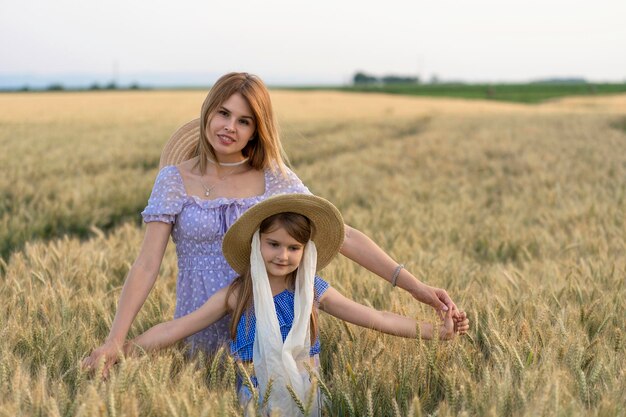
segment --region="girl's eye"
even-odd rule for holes
[[[270,242],[269,245],[274,248],[278,247],[279,246],[278,243],[274,242]]]
[[[228,113],[224,110],[218,110],[218,114],[224,116],[228,116]]]
[[[239,122],[243,125],[247,126],[249,125],[249,121],[245,119],[241,119]]]
[[[292,251],[298,251],[302,248],[299,246],[291,246],[289,249]]]

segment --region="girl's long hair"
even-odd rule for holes
[[[241,94],[248,104],[252,112],[256,126],[256,130],[252,137],[242,151],[243,155],[249,158],[249,163],[254,169],[259,170],[269,168],[285,174],[285,166],[289,162],[282,146],[278,131],[278,125],[274,114],[269,92],[261,79],[255,75],[244,73],[232,72],[221,77],[212,87],[202,105],[200,119],[200,136],[194,156],[199,156],[199,169],[203,175],[206,171],[208,158],[217,161],[214,149],[209,143],[206,132],[209,122],[221,105],[235,93]]]
[[[232,315],[230,327],[230,334],[232,339],[235,340],[237,335],[237,327],[242,315],[246,315],[246,323],[249,314],[253,313],[253,290],[252,279],[249,265],[246,272],[234,280],[231,284],[227,292],[227,300],[234,292],[236,295],[236,303]],[[269,233],[281,227],[285,229],[290,236],[303,245],[309,241],[312,233],[312,226],[308,218],[300,214],[288,212],[290,213],[279,213],[265,219],[260,226],[260,233]],[[312,309],[310,324],[310,339],[312,344],[316,340],[318,332],[318,325],[317,308]],[[286,277],[288,288],[295,288],[295,282],[297,274],[297,269]],[[314,296],[314,303],[318,302],[318,297],[316,293]]]

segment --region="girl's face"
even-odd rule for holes
[[[256,130],[256,126],[252,111],[247,102],[241,94],[235,93],[219,106],[207,125],[206,132],[209,143],[213,148],[219,162],[229,163],[230,162],[238,162],[244,159],[242,151],[253,136]]]
[[[261,253],[267,272],[269,278],[285,278],[287,275],[296,270],[300,263],[303,255],[304,245],[289,235],[283,227],[280,227],[268,233],[261,233]]]

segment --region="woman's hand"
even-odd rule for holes
[[[436,311],[441,312],[452,311],[452,317],[457,317],[459,313],[459,310],[448,294],[444,289],[433,287],[424,284],[420,284],[417,289],[411,292],[412,296],[419,301],[433,307]]]
[[[109,374],[110,367],[116,363],[122,353],[123,349],[123,345],[113,342],[105,342],[103,345],[97,348],[86,358],[82,362],[82,369],[89,371],[97,370],[102,363],[102,377],[107,378]]]

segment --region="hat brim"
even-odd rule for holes
[[[197,148],[200,136],[200,119],[197,118],[186,123],[174,132],[163,148],[160,159],[159,168],[169,165],[176,165],[192,158]]]
[[[328,265],[338,252],[344,240],[344,223],[340,212],[332,203],[320,197],[304,194],[285,194],[271,197],[255,205],[246,211],[229,229],[225,235],[222,246],[223,253],[227,261],[236,272],[241,275],[246,271],[250,264],[251,239],[263,220],[275,214],[286,212],[298,213],[308,218],[313,223],[313,232],[311,238],[315,243],[317,251],[317,272]]]

